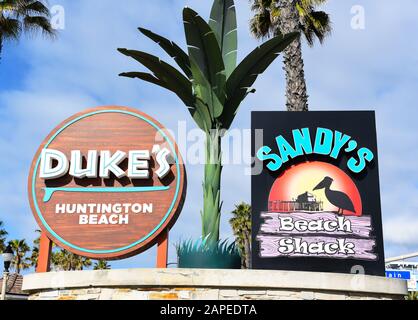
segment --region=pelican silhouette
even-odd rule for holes
[[[354,206],[351,200],[348,195],[340,191],[331,190],[330,187],[334,180],[327,176],[312,190],[316,190],[325,189],[325,193],[326,197],[330,203],[339,208],[337,214],[343,214],[345,210],[355,212]]]

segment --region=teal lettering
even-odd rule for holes
[[[289,157],[293,159],[294,158],[298,155],[295,150],[287,141],[283,136],[278,136],[276,139],[276,140],[279,150],[281,157],[283,163],[286,163],[289,159]]]
[[[309,128],[304,128],[302,129],[296,129],[292,131],[295,145],[295,150],[298,156],[305,154],[312,154],[313,151],[312,146]]]
[[[318,128],[317,130],[315,143],[314,152],[317,154],[327,155],[331,152],[332,148],[333,138],[333,132],[329,129],[322,128]]]
[[[359,158],[357,161],[354,157],[351,157],[347,163],[348,168],[353,172],[356,173],[360,173],[365,167],[367,163],[372,161],[374,158],[374,154],[367,148],[360,148],[357,153]]]
[[[343,151],[348,152],[354,151],[357,147],[357,142],[350,136],[341,132],[331,130],[326,128],[318,127],[316,132],[315,142],[309,128],[292,129],[293,140],[293,144],[289,143],[281,134],[275,138],[278,150],[275,154],[270,147],[266,146],[261,147],[257,152],[256,157],[261,161],[266,163],[266,167],[271,171],[278,171],[284,164],[290,160],[300,156],[312,154],[327,155],[334,159],[338,159]],[[362,148],[358,150],[356,155],[350,158],[347,162],[348,169],[355,173],[359,173],[364,170],[367,165],[374,159],[374,154],[367,148]]]
[[[276,154],[270,154],[271,150],[268,146],[264,146],[259,149],[257,153],[257,158],[261,161],[272,160],[267,164],[267,168],[272,171],[276,171],[280,169],[283,163],[280,157]]]
[[[335,136],[334,147],[330,155],[331,158],[337,159],[339,155],[341,150],[344,146],[351,138],[350,136],[340,133],[342,132],[336,131],[335,132]]]

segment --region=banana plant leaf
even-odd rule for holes
[[[183,11],[183,15],[184,25],[190,60],[193,59],[211,86],[213,90],[217,95],[222,104],[225,100],[225,94],[224,90],[226,81],[225,68],[219,45],[215,35],[213,31],[207,23],[200,16],[197,12],[189,8],[185,8]]]
[[[118,49],[121,53],[134,59],[152,72],[133,72],[121,73],[122,76],[141,79],[172,91],[185,103],[195,122],[207,135],[206,165],[204,173],[205,177],[203,185],[204,193],[204,200],[202,216],[202,234],[208,242],[215,243],[219,238],[219,226],[222,207],[220,188],[222,166],[220,146],[223,129],[229,129],[242,102],[249,93],[254,91],[252,87],[258,77],[299,34],[280,35],[266,42],[252,52],[237,66],[237,27],[234,0],[214,0],[209,22],[204,21],[200,15],[188,7],[183,10],[183,20],[188,52],[184,52],[177,44],[161,36],[143,28],[139,29],[144,35],[154,41],[169,55],[174,59],[181,69],[177,69],[156,57],[145,52],[123,49]],[[216,132],[216,136],[211,135],[211,128]]]
[[[192,116],[194,120],[199,127],[201,129],[205,132],[207,132],[212,128],[212,124],[213,122],[208,108],[206,104],[198,97],[196,97],[195,107],[192,113]]]
[[[208,108],[213,125],[215,118],[217,118],[222,114],[223,110],[223,104],[219,100],[216,94],[213,90],[210,84],[192,57],[190,60],[191,64],[191,68],[193,75],[192,81],[195,95],[200,98],[203,103],[205,103]],[[212,128],[212,124],[209,128],[210,129]]]
[[[162,87],[171,91],[171,89],[167,83],[162,80],[159,79],[153,75],[148,73],[142,72],[126,72],[119,74],[119,76],[131,78],[137,78],[150,83],[161,86]]]
[[[206,105],[201,101],[184,101],[185,105],[189,104],[193,106],[188,107],[188,108],[193,118],[200,128],[206,132],[211,128],[211,120],[209,112]],[[137,78],[160,86],[171,91],[173,91],[172,87],[171,87],[164,81],[157,78],[153,75],[148,73],[140,72],[127,72],[119,74],[120,76],[132,78]],[[181,100],[183,97],[177,94]]]
[[[229,129],[235,117],[241,103],[252,89],[251,88],[260,74],[262,74],[279,55],[283,50],[299,36],[299,32],[289,33],[290,34],[276,36],[255,49],[239,64],[228,79],[226,86],[227,101],[224,107],[224,113],[218,118],[224,129]]]
[[[118,51],[125,55],[134,59],[153,72],[154,76],[159,79],[162,86],[174,92],[185,102],[188,107],[194,107],[194,101],[195,101],[190,81],[176,69],[170,65],[156,57],[147,53],[141,51],[131,50],[119,48]],[[147,77],[145,81],[151,80]]]
[[[137,28],[140,32],[155,42],[169,55],[174,59],[186,75],[190,78],[192,75],[190,68],[190,63],[188,55],[175,43],[149,30],[142,28]]]
[[[131,78],[136,78],[159,86],[173,92],[174,93],[183,101],[188,108],[192,115],[193,117],[194,115],[195,105],[194,98],[188,94],[184,94],[184,92],[176,92],[175,89],[166,82],[158,78],[151,74],[143,72],[126,72],[119,74],[119,76]]]
[[[215,0],[211,12],[209,23],[210,26],[214,32],[219,44],[222,53],[225,69],[226,77],[228,78],[236,67],[237,63],[237,49],[238,45],[236,12],[234,2],[233,0]]]

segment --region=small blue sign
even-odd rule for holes
[[[411,278],[411,273],[410,271],[390,270],[386,270],[386,277],[389,278],[401,279],[406,280],[410,280]]]

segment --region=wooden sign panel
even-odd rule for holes
[[[76,254],[96,259],[121,259],[140,253],[156,243],[160,234],[167,231],[175,222],[182,208],[186,192],[186,172],[176,144],[165,128],[153,118],[135,109],[111,106],[87,110],[67,119],[52,131],[39,148],[32,163],[28,184],[29,199],[34,216],[42,230],[56,244]]]
[[[253,154],[256,160],[252,177],[253,269],[270,269],[351,273],[363,273],[373,275],[384,275],[384,256],[381,215],[375,118],[374,112],[253,112],[252,117],[253,143]]]

